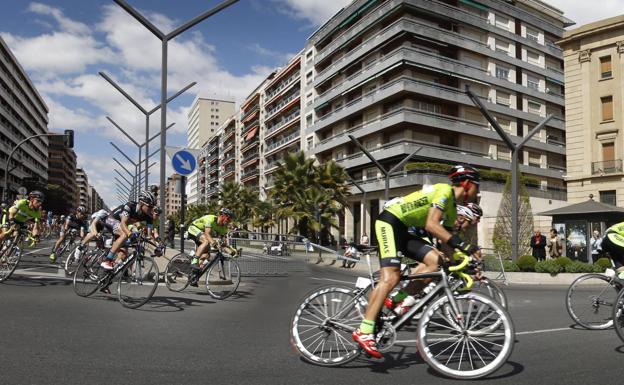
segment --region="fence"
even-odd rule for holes
[[[482,250],[483,256],[483,260],[484,270],[489,279],[500,282],[505,285],[508,285],[508,281],[506,276],[503,259],[501,255],[493,249],[483,248]],[[489,272],[498,273],[494,276],[487,273]]]

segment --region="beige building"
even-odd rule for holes
[[[567,118],[566,123],[567,171],[568,201],[575,203],[587,200],[590,193],[601,202],[624,207],[624,172],[621,161],[624,157],[623,118],[624,61],[621,56],[624,52],[624,15],[591,23],[566,32],[563,39],[557,43],[564,49],[566,95],[565,105]]]
[[[167,215],[171,215],[179,211],[181,206],[181,195],[176,192],[176,184],[180,177],[180,174],[173,174],[172,176],[168,177],[166,185],[165,206],[165,212]]]
[[[200,149],[214,136],[218,128],[229,118],[235,113],[235,100],[226,98],[206,98],[198,96],[193,102],[188,115],[188,130],[187,135],[189,148]],[[188,177],[187,189],[188,203],[196,203],[199,199],[199,177],[196,171]]]

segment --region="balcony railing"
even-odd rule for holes
[[[257,158],[258,158],[259,154],[259,152],[257,151],[253,151],[251,152],[243,158],[241,163],[243,164],[252,159]]]
[[[241,180],[246,178],[255,176],[259,174],[259,170],[258,169],[254,169],[249,171],[248,171],[241,176]]]
[[[592,175],[601,175],[608,174],[623,173],[622,160],[620,159],[615,160],[601,161],[596,162],[592,162]]]
[[[274,149],[291,141],[300,136],[300,134],[299,130],[296,130],[296,131],[285,137],[277,141],[271,143],[267,145],[266,151],[268,152]]]
[[[300,108],[292,113],[286,116],[282,117],[282,119],[274,124],[267,128],[265,135],[266,136],[268,136],[275,131],[279,130],[280,129],[294,120],[300,117]]]
[[[279,93],[281,91],[293,84],[294,80],[300,77],[300,70],[298,70],[292,75],[287,79],[281,83],[278,87],[269,93],[266,94],[266,99],[269,100]]]
[[[292,101],[300,97],[300,92],[297,90],[298,91],[294,92],[289,96],[285,99],[284,99],[273,108],[267,111],[267,116],[266,121],[268,121],[273,118],[273,116]]]

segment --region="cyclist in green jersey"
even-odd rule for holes
[[[603,252],[607,253],[612,260],[618,273],[618,278],[624,279],[624,222],[620,222],[608,228],[601,242],[601,247]]]
[[[35,224],[32,233],[34,237],[38,236],[40,229],[41,210],[44,199],[44,195],[42,192],[34,190],[29,194],[27,199],[21,199],[14,202],[13,206],[8,209],[6,222],[2,224],[4,229],[0,234],[0,241],[1,243],[9,232],[8,228],[9,228],[16,224],[23,225],[30,220],[34,220]]]
[[[228,224],[234,219],[234,215],[232,211],[226,208],[222,208],[219,212],[218,216],[214,215],[206,215],[195,220],[191,224],[188,229],[188,238],[194,241],[197,247],[195,252],[195,256],[190,264],[193,269],[201,269],[201,262],[205,261],[209,256],[208,251],[210,246],[215,247],[217,243],[213,236],[226,236],[228,232]],[[235,249],[229,248],[233,254],[237,253]]]
[[[425,230],[441,242],[470,255],[478,255],[479,248],[464,241],[456,234],[451,233],[457,217],[456,201],[464,205],[477,198],[480,176],[477,170],[471,167],[459,165],[451,168],[447,173],[452,185],[444,184],[437,184],[403,197],[393,199],[384,204],[384,209],[375,223],[376,234],[379,247],[381,274],[380,281],[371,293],[364,318],[360,326],[351,336],[370,356],[377,358],[383,357],[376,347],[374,332],[375,322],[387,296],[400,280],[400,271],[401,257],[405,256],[423,263],[417,267],[416,272],[433,272],[439,269],[438,262],[441,255],[434,247],[418,237],[410,237],[408,231],[411,226]]]

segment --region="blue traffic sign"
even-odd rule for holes
[[[173,155],[172,160],[172,165],[175,171],[179,174],[185,176],[189,175],[195,170],[196,166],[196,160],[194,155],[190,152],[186,150],[179,150]]]

